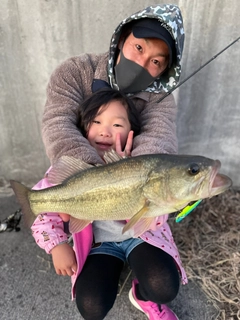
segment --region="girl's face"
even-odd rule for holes
[[[120,101],[111,101],[108,105],[101,106],[95,118],[89,126],[87,134],[87,138],[91,145],[97,150],[98,154],[102,157],[105,152],[111,149],[116,150],[116,139],[119,133],[121,142],[122,149],[125,145],[127,140],[128,134],[131,128],[126,109]]]

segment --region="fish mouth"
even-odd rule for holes
[[[221,163],[219,160],[215,160],[214,163],[212,171],[210,176],[209,193],[209,197],[211,197],[219,194],[222,193],[231,187],[232,183],[232,180],[227,176],[223,174],[220,174],[219,171],[221,167]]]

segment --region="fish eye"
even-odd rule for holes
[[[198,164],[194,163],[192,164],[191,164],[188,170],[189,174],[192,175],[197,175],[200,171],[200,166]]]

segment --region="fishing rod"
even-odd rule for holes
[[[239,37],[236,39],[231,43],[223,49],[218,53],[215,55],[208,61],[203,65],[201,66],[195,71],[177,85],[173,88],[168,91],[164,96],[157,101],[157,103],[161,102],[164,99],[175,90],[188,80],[202,69],[212,61],[218,57],[221,54],[235,43],[238,41],[239,41],[240,37]]]

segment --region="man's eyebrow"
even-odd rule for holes
[[[165,57],[165,58],[169,57],[169,54],[158,53],[156,56],[158,56]]]
[[[158,56],[159,56],[167,58],[169,55],[170,54],[165,54],[161,52],[155,55]],[[145,42],[148,43],[148,40],[152,38],[144,38]]]

